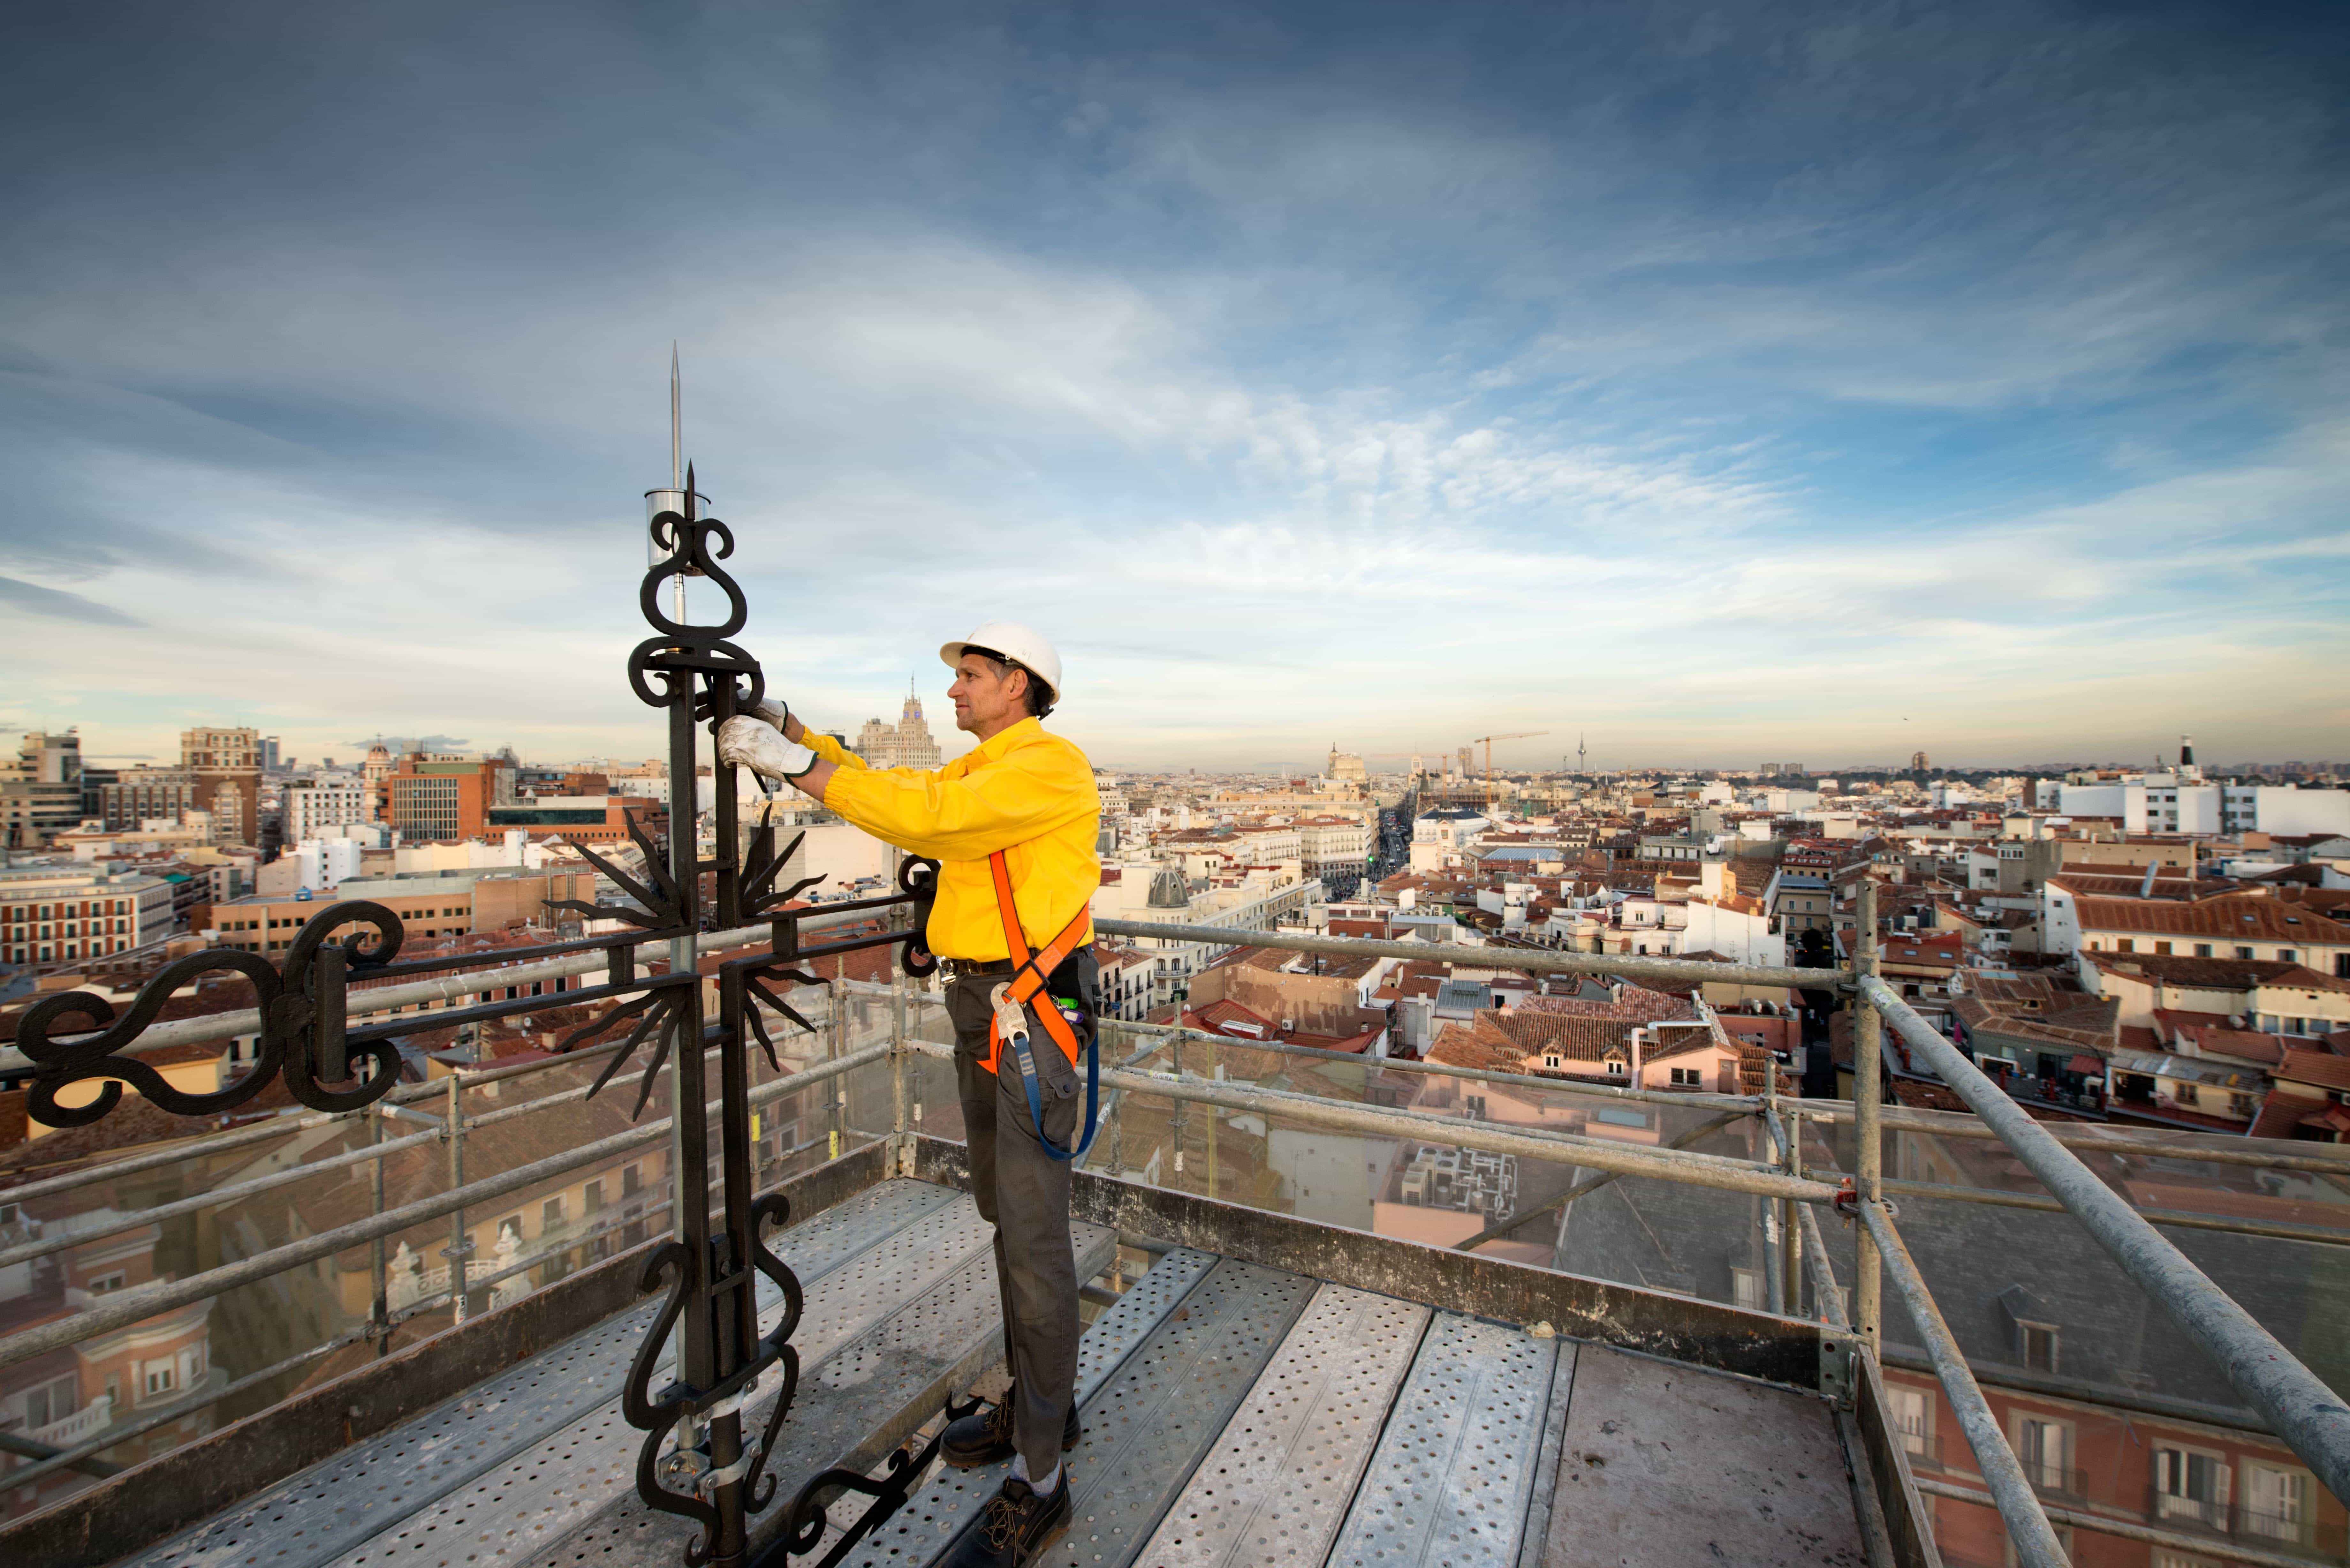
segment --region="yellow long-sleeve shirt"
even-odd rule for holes
[[[1019,920],[1031,949],[1044,947],[1088,905],[1101,880],[1097,845],[1101,805],[1089,762],[1076,745],[1025,718],[938,770],[874,769],[830,738],[806,730],[805,743],[839,767],[826,788],[825,805],[837,815],[885,841],[942,863],[926,939],[930,950],[941,956],[984,961],[1009,957],[988,863],[993,851],[1005,849]]]

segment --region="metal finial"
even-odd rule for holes
[[[679,488],[681,482],[680,467],[681,446],[681,389],[677,345],[673,339],[672,348],[671,385],[672,489]]]

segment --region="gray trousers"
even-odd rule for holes
[[[1014,1055],[1005,1049],[999,1075],[984,1069],[993,990],[1003,977],[964,976],[950,981],[945,1000],[955,1029],[957,1085],[966,1132],[972,1195],[981,1216],[993,1225],[1007,1366],[1017,1384],[1014,1439],[1032,1478],[1042,1480],[1060,1461],[1064,1425],[1073,1397],[1079,1334],[1078,1294],[1069,1218],[1071,1164],[1048,1157],[1039,1142]],[[1081,1085],[1064,1052],[1031,1023],[1031,1055],[1038,1074],[1045,1133],[1061,1148],[1072,1148],[1079,1120]]]

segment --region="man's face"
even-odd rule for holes
[[[1025,716],[1026,672],[1008,666],[1000,666],[981,655],[966,653],[958,662],[949,694],[954,704],[957,729],[985,737]]]

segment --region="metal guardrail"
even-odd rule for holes
[[[498,990],[607,971],[612,965],[612,949],[602,948],[497,968],[499,951],[494,950],[463,956],[475,966],[427,979],[350,990],[347,1016],[355,1019],[442,1002],[453,1007],[463,999]],[[258,1009],[245,1009],[154,1023],[140,1033],[137,1039],[115,1048],[114,1054],[136,1056],[174,1046],[227,1040],[261,1031],[264,1020]],[[701,933],[694,939],[698,955],[764,945],[772,937],[772,925],[764,923]],[[844,925],[870,923],[877,916],[871,908],[851,908],[834,913],[820,906],[797,913],[795,924],[802,937],[819,935]],[[675,943],[665,939],[622,949],[638,966],[669,960]],[[13,1045],[0,1047],[0,1075],[26,1074],[37,1064]],[[573,1004],[567,992],[535,998],[546,1008]],[[57,1035],[58,1044],[71,1045],[98,1037],[96,1033]]]
[[[1839,1190],[1802,1172],[1800,1120],[1858,1123],[1862,1234],[1919,1329],[1991,1491],[1964,1497],[1999,1508],[2022,1562],[2052,1568],[2062,1563],[2050,1521],[2190,1549],[2199,1539],[2046,1506],[1989,1415],[1988,1402],[1940,1319],[1897,1230],[1887,1192],[2070,1211],[2214,1354],[2284,1439],[2339,1496],[2350,1429],[2340,1403],[2064,1147],[2199,1158],[2210,1152],[2106,1129],[2062,1140],[2022,1114],[1881,981],[1836,971],[1759,969],[1734,974],[1732,965],[1477,948],[1475,961],[1495,967],[1844,990],[1866,1023],[1881,1015],[1978,1112],[1979,1127],[1872,1103],[1810,1102],[1760,1096],[1636,1090],[1596,1083],[1359,1056],[1169,1026],[1106,1021],[1106,1033],[1128,1035],[1139,1048],[1101,1077],[1116,1092],[1157,1096],[1297,1123],[1586,1166],[1596,1170],[1770,1197],[1785,1214],[1776,1301],[1792,1312],[1806,1276],[1824,1332],[1848,1337],[1876,1357],[1867,1267],[1856,1279],[1850,1327],[1815,1215]],[[1141,1067],[1157,1050],[1193,1041],[1411,1075],[1475,1079],[1555,1093],[1711,1111],[1716,1121],[1761,1116],[1773,1158],[1761,1162],[1391,1107],[1340,1104],[1309,1094]],[[4,1366],[457,1211],[669,1136],[665,1118],[190,1277],[111,1296],[74,1318],[0,1339]],[[1884,1181],[1878,1149],[1886,1128],[2000,1137],[2050,1190],[2052,1198]],[[909,1131],[906,1075],[912,1058],[951,1059],[952,1046],[908,1037],[906,993],[898,988],[834,982],[836,1002],[852,994],[891,998],[890,1038],[753,1089],[756,1105],[871,1064],[892,1063],[896,1131]],[[366,1112],[283,1117],[280,1125],[233,1130],[0,1193],[15,1201],[361,1116]],[[1368,956],[1431,957],[1425,945],[1105,921],[1105,931]],[[130,1225],[277,1188],[316,1169],[364,1163],[446,1137],[435,1127],[125,1218]],[[462,1077],[468,1087],[577,1064],[602,1048]],[[2305,1229],[2159,1214],[2157,1220],[2309,1240]],[[577,1100],[586,1091],[572,1088],[469,1119],[473,1128]],[[106,1232],[92,1231],[0,1251],[0,1262],[40,1255]],[[230,1386],[240,1389],[375,1330],[375,1324]],[[2232,1164],[2282,1164],[2292,1158],[2330,1172],[2350,1166],[2320,1155],[2264,1158],[2245,1150]],[[744,945],[765,934],[758,928],[702,937],[705,950]],[[390,1096],[387,1106],[445,1091],[440,1084]],[[353,1006],[381,1007],[383,992],[353,993]],[[71,1452],[42,1460],[41,1474],[73,1462]],[[1920,1481],[1922,1490],[1959,1497],[1961,1489]],[[600,952],[578,961],[580,973],[605,964]],[[234,1021],[213,1020],[218,1036],[237,1032]]]

